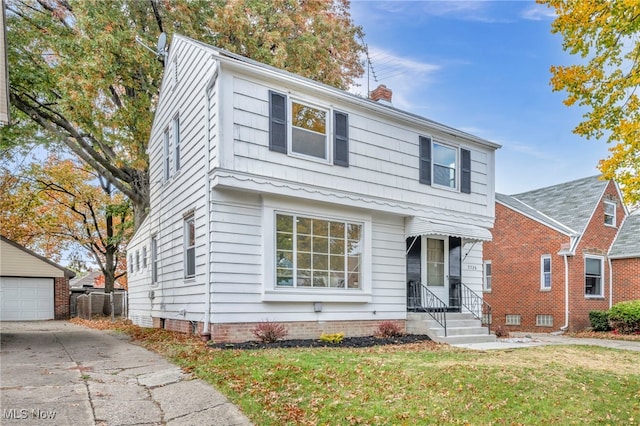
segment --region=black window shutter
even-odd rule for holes
[[[419,182],[424,184],[431,185],[431,138],[420,136],[419,139]]]
[[[334,111],[334,164],[339,166],[348,167],[349,165],[349,150],[348,127],[348,114]]]
[[[461,192],[467,194],[471,193],[471,155],[470,150],[465,149],[461,149]]]
[[[269,97],[270,101],[269,110],[269,120],[270,124],[269,135],[269,149],[275,151],[287,154],[287,138],[286,115],[286,96],[277,92],[269,91]]]

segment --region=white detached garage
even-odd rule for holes
[[[0,235],[0,320],[7,321],[69,319],[69,280],[74,277],[75,273],[43,257]]]

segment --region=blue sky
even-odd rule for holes
[[[562,35],[551,33],[552,11],[532,1],[356,1],[351,2],[351,14],[355,23],[363,27],[377,81],[370,75],[370,90],[382,83],[393,91],[393,106],[476,135],[502,145],[496,156],[496,192],[512,194],[598,174],[597,162],[608,155],[606,142],[581,138],[572,132],[584,112],[577,107],[564,106],[565,93],[552,91],[549,83],[551,65],[565,65],[578,61],[562,50]],[[367,81],[363,79],[360,87],[351,91],[366,95]]]

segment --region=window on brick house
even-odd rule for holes
[[[536,315],[536,326],[549,327],[553,327],[553,316],[551,315]]]
[[[615,227],[616,225],[616,204],[612,202],[606,201],[604,203],[604,221],[605,225]]]
[[[590,297],[604,297],[603,286],[604,258],[597,256],[587,256],[585,259],[585,296]]]
[[[484,262],[484,273],[483,290],[486,292],[491,292],[492,288],[492,264],[490,260]]]
[[[507,314],[505,320],[505,324],[508,325],[520,325],[521,323],[521,315],[519,314]]]
[[[541,290],[547,290],[551,289],[551,255],[542,255],[540,263],[540,286]]]

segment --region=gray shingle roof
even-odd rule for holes
[[[579,234],[583,233],[608,183],[606,180],[601,180],[599,175],[597,175],[560,184],[513,195],[511,197],[552,220]]]
[[[496,193],[496,200],[501,203],[525,215],[565,234],[570,235],[576,234],[576,231],[573,230],[549,217],[537,210],[520,201],[512,196]]]
[[[640,257],[640,210],[635,213],[626,217],[610,250],[609,257],[614,258]]]

